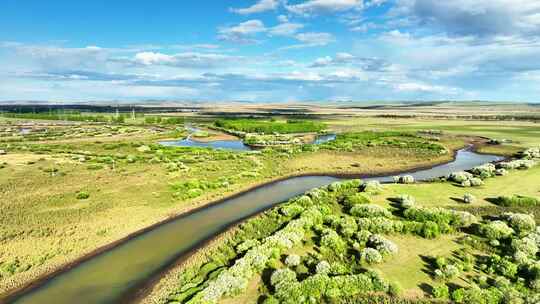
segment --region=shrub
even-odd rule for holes
[[[474,177],[473,176],[471,173],[470,173],[463,171],[459,171],[461,172],[454,172],[449,175],[448,179],[457,183],[462,183]]]
[[[363,183],[360,188],[360,190],[369,194],[378,194],[382,192],[383,188],[379,181],[370,181]]]
[[[316,273],[319,274],[326,274],[330,273],[331,269],[331,268],[330,264],[326,261],[320,261],[316,266]]]
[[[397,254],[398,252],[398,247],[396,244],[389,240],[379,235],[373,234],[369,237],[368,241],[368,245],[376,249],[383,255],[390,255]]]
[[[442,268],[435,270],[435,277],[437,280],[446,281],[451,280],[459,276],[460,270],[454,265],[449,264],[447,265],[442,266]]]
[[[469,193],[465,193],[467,194],[464,194],[463,198],[463,202],[467,204],[471,204],[475,202],[476,201],[476,197],[473,195]]]
[[[504,220],[520,235],[523,235],[534,230],[536,228],[536,224],[534,219],[532,215],[519,213],[505,213],[500,217]]]
[[[273,272],[270,278],[271,285],[273,286],[277,286],[281,284],[289,284],[296,281],[296,273],[288,268],[283,268],[285,269],[279,269]]]
[[[536,232],[531,233],[524,237],[520,239],[513,239],[511,243],[512,250],[516,253],[520,253],[524,254],[526,258],[534,258],[540,250],[540,232],[538,227]],[[540,271],[539,274],[538,272],[540,279]]]
[[[293,254],[288,256],[287,257],[285,260],[285,264],[290,267],[294,267],[299,265],[301,260],[300,256],[298,255]]]
[[[374,264],[382,262],[383,258],[380,252],[377,250],[373,248],[364,248],[360,253],[361,260],[368,264]]]
[[[89,198],[90,196],[91,195],[87,192],[85,191],[81,191],[77,193],[76,198],[79,200],[84,200]]]
[[[485,183],[481,180],[483,179],[477,178],[471,178],[470,180],[469,178],[470,186],[474,187],[478,187],[483,185]]]
[[[499,167],[505,169],[509,170],[516,169],[529,169],[536,165],[536,161],[527,159],[521,159],[519,160],[515,160],[507,162],[503,162],[498,164]]]
[[[433,208],[413,207],[404,211],[405,218],[421,222],[433,221],[440,225],[443,224],[458,227],[465,227],[469,226],[477,221],[476,217],[468,212],[462,211],[457,211],[441,208]]]
[[[304,208],[298,204],[294,203],[291,203],[281,207],[281,213],[286,216],[290,217],[294,217],[300,214],[304,211]]]
[[[420,231],[420,235],[425,238],[432,239],[438,237],[441,233],[440,229],[438,224],[432,221],[427,221],[422,226]]]
[[[336,253],[339,254],[344,254],[347,248],[346,243],[334,230],[329,229],[325,229],[321,238],[321,245],[330,249]]]
[[[411,184],[415,182],[415,180],[413,176],[411,175],[404,175],[406,176],[401,176],[399,179],[399,183],[404,184]]]
[[[496,168],[494,164],[488,163],[483,165],[475,167],[471,169],[471,173],[476,176],[478,176],[482,178],[487,178],[495,176],[495,174]]]
[[[349,208],[359,204],[367,204],[371,203],[371,201],[369,197],[363,193],[355,193],[350,195],[349,195],[344,199],[343,204]]]
[[[339,226],[341,231],[345,236],[350,237],[357,231],[358,227],[355,218],[349,216],[345,216],[340,218],[339,222]]]
[[[370,204],[366,204],[368,205],[356,205],[352,207],[350,211],[351,215],[359,217],[391,217],[391,212],[385,208],[378,205]]]
[[[432,290],[433,296],[438,299],[448,299],[449,297],[449,290],[447,286],[443,284],[442,285],[434,286]]]
[[[501,221],[492,221],[486,224],[482,224],[479,229],[480,230],[480,234],[491,240],[498,240],[510,237],[515,231],[509,227],[505,222]]]
[[[258,240],[254,239],[249,239],[239,244],[236,248],[237,252],[244,252],[254,247],[259,245],[260,243]]]
[[[535,197],[530,197],[518,195],[515,195],[511,196],[500,196],[495,199],[494,202],[498,205],[505,207],[530,207],[539,206],[540,204],[540,199],[534,198]]]
[[[508,174],[508,171],[507,170],[503,168],[500,168],[496,170],[495,173],[496,175],[500,176],[504,176]]]
[[[410,208],[415,206],[415,199],[414,197],[410,195],[403,194],[396,197],[396,200],[399,205],[399,207],[405,209]]]

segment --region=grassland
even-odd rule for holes
[[[447,181],[403,185],[391,184],[380,187],[357,187],[362,183],[353,181],[333,184],[292,200],[261,215],[236,228],[191,259],[167,281],[147,299],[147,303],[199,303],[221,290],[218,303],[293,303],[308,299],[321,303],[332,303],[354,297],[357,292],[364,295],[384,291],[394,295],[379,303],[404,303],[396,295],[405,299],[431,297],[447,303],[450,297],[459,303],[504,303],[505,299],[538,301],[534,283],[540,277],[526,274],[536,268],[538,250],[534,248],[530,256],[518,261],[512,255],[516,248],[514,244],[528,238],[527,233],[535,234],[535,226],[528,226],[526,234],[513,234],[508,238],[493,239],[482,232],[499,221],[505,221],[515,229],[519,228],[507,216],[508,212],[538,214],[540,206],[533,206],[525,210],[512,207],[499,208],[490,203],[489,199],[501,195],[522,194],[540,198],[540,166],[527,170],[515,170],[507,175],[485,179],[485,184],[476,188],[464,188]],[[362,195],[371,202],[353,206],[377,205],[393,212],[381,217],[377,215],[363,215],[353,221],[355,214],[348,206],[348,197],[356,195],[358,189],[364,189]],[[398,249],[389,250],[378,263],[364,260],[364,252],[371,241],[364,238],[372,233],[380,235]],[[374,283],[359,291],[351,290],[346,281],[361,278],[366,281],[368,275],[390,283]],[[408,208],[418,208],[437,215],[426,222],[419,217],[411,217]],[[293,245],[274,245],[277,249],[266,252],[265,243],[289,237]],[[414,206],[405,207],[397,205],[395,198],[405,194],[414,197]],[[431,227],[438,225],[436,236],[409,227],[421,226],[420,222]],[[246,269],[245,263],[254,263],[265,256],[268,261],[260,268]],[[445,222],[456,213],[447,210],[465,210],[459,216],[462,222]],[[289,225],[305,228],[293,232],[302,235],[301,241],[289,234]],[[466,193],[473,193],[477,200],[467,205],[461,200]],[[292,225],[296,221],[303,221],[307,218],[313,219],[302,226]],[[328,273],[319,271],[321,263],[328,263]],[[234,278],[243,282],[227,286],[225,282]],[[332,283],[341,286],[339,290],[331,290]],[[300,262],[288,262],[289,258],[295,256]],[[492,208],[487,212],[478,212],[479,208]],[[377,284],[383,284],[387,289],[378,289]],[[285,280],[285,284],[280,284],[278,280]],[[404,226],[394,224],[400,221]],[[169,290],[168,297],[163,290]]]
[[[327,127],[322,123],[313,121],[297,120],[278,121],[272,120],[273,121],[249,119],[221,119],[214,122],[215,126],[229,130],[251,133],[260,133],[269,134],[278,133],[282,134],[295,133],[301,133],[318,132],[322,131]]]
[[[333,116],[302,124],[284,123],[286,118],[268,122],[271,127],[267,132],[274,132],[276,124],[284,132],[300,131],[319,132],[323,127],[333,132],[354,134],[360,132],[399,131],[389,138],[376,137],[374,141],[357,141],[358,145],[331,146],[315,148],[311,145],[287,146],[252,152],[237,152],[190,148],[165,148],[155,144],[160,140],[186,136],[182,123],[183,117],[151,115],[149,120],[139,116],[133,119],[126,115],[122,120],[113,120],[114,114],[105,114],[107,123],[92,123],[78,119],[44,120],[51,117],[0,117],[0,149],[8,152],[0,157],[0,199],[2,210],[0,217],[0,244],[4,249],[0,256],[0,292],[18,286],[98,248],[166,218],[186,211],[262,183],[286,176],[309,173],[358,173],[379,174],[447,161],[452,157],[451,151],[464,145],[470,138],[457,135],[478,136],[512,140],[502,145],[483,146],[481,151],[511,154],[527,146],[540,145],[538,124],[526,122],[449,121],[438,119],[407,119]],[[483,199],[487,195],[518,194],[538,196],[534,181],[539,179],[536,170],[515,173],[523,178],[523,189],[512,190],[502,178],[487,181],[485,188],[466,189],[482,200],[466,207],[448,197],[446,191],[453,191],[458,198],[463,195],[463,188],[437,189],[438,184],[400,189],[400,185],[389,187],[373,200],[383,205],[390,204],[385,199],[395,193],[410,191],[421,203],[468,208],[478,214],[494,212],[494,206]],[[211,127],[214,119],[189,116],[190,121]],[[197,140],[232,138],[217,131]],[[416,133],[424,130],[442,130],[443,134],[431,135]],[[81,191],[90,194],[86,200],[76,198]],[[446,155],[429,147],[445,147]],[[27,135],[18,131],[24,128],[32,128]],[[254,127],[244,121],[238,128]],[[294,130],[288,127],[284,128],[280,125],[296,125]],[[489,194],[488,187],[500,192]],[[342,142],[354,142],[352,138],[345,138]],[[258,288],[253,288],[253,294],[258,295]],[[410,138],[409,133],[420,137]],[[408,146],[412,138],[414,145]],[[427,142],[430,146],[419,145]]]

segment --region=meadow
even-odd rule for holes
[[[362,303],[358,295],[388,294],[380,299],[380,303],[423,303],[424,299],[440,300],[443,304],[451,300],[456,303],[537,303],[539,286],[538,241],[540,237],[533,213],[538,218],[539,205],[531,206],[525,211],[518,206],[508,206],[485,213],[479,209],[493,207],[491,198],[519,194],[534,196],[539,194],[540,167],[535,166],[530,169],[517,169],[501,175],[483,173],[484,167],[471,171],[483,177],[484,184],[476,187],[464,187],[450,178],[430,183],[384,185],[356,180],[334,183],[326,187],[311,190],[242,224],[214,242],[205,250],[195,255],[167,283],[169,295],[154,293],[152,301],[164,303],[354,303]],[[524,183],[511,183],[519,179]]]
[[[0,256],[0,293],[15,288],[99,248],[162,220],[263,183],[289,176],[311,173],[350,174],[381,174],[427,166],[451,160],[455,150],[482,136],[505,141],[499,144],[477,146],[481,152],[511,155],[527,147],[540,145],[540,127],[534,123],[523,121],[496,122],[423,119],[352,117],[336,115],[313,120],[300,120],[284,116],[271,119],[220,119],[194,116],[160,115],[121,115],[119,121],[114,113],[72,113],[73,119],[52,117],[48,114],[32,116],[7,115],[0,118],[0,149],[6,153],[0,156],[0,199],[2,206],[0,217],[0,243],[5,249]],[[401,193],[409,193],[423,204],[467,210],[479,217],[504,210],[527,211],[529,207],[502,207],[485,200],[488,196],[519,195],[538,197],[537,168],[526,171],[517,171],[508,176],[487,180],[483,187],[463,189],[445,184],[391,185],[371,197],[373,203],[388,208],[390,202],[385,199]],[[161,140],[187,137],[184,123],[195,124],[206,130],[202,140],[232,137],[215,129],[218,121],[226,121],[230,130],[293,134],[300,132],[316,133],[324,130],[338,134],[335,141],[317,145],[302,142],[243,152],[202,148],[166,147],[156,144]],[[292,219],[275,216],[254,234],[259,238]],[[407,294],[421,294],[415,282],[426,281],[426,275],[420,274],[414,283],[400,282]],[[260,285],[252,281],[250,292],[243,295],[248,300],[267,295],[260,292]],[[462,198],[464,190],[481,199],[467,206],[452,198]],[[418,252],[404,252],[403,258],[412,257],[411,269],[421,269],[423,264],[416,259]],[[451,233],[442,237],[450,250],[457,248],[455,242],[459,234]],[[166,277],[169,287],[159,291],[161,296],[178,288],[178,282]],[[413,236],[396,236],[392,241],[399,245],[408,244]],[[522,183],[509,183],[511,176],[522,179]],[[300,250],[310,250],[319,245],[315,242]],[[405,277],[406,272],[397,272],[395,278]],[[180,273],[200,271],[181,268]]]

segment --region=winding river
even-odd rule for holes
[[[239,221],[287,200],[310,189],[328,184],[342,179],[330,176],[304,176],[289,178],[262,186],[191,212],[141,234],[103,253],[89,259],[63,272],[9,301],[13,303],[40,303],[70,304],[75,303],[116,303],[129,300],[129,295],[133,295],[151,278],[157,275],[212,237]],[[488,162],[500,160],[502,158],[491,155],[482,155],[464,149],[458,152],[453,162],[414,172],[407,172],[418,180],[422,180],[446,175],[454,171],[464,170]],[[386,181],[392,180],[391,176],[365,178]]]

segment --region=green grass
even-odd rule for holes
[[[216,126],[224,129],[244,132],[249,133],[263,133],[267,134],[278,133],[284,134],[293,133],[297,133],[320,132],[326,128],[325,124],[313,121],[298,120],[280,121],[270,121],[251,119],[222,119],[215,122]]]
[[[433,284],[434,282],[429,272],[427,272],[426,261],[421,257],[430,256],[446,256],[450,255],[452,251],[461,247],[456,241],[459,235],[445,235],[435,239],[425,239],[418,237],[406,235],[388,237],[399,246],[399,253],[390,259],[379,265],[373,266],[373,268],[381,271],[385,277],[397,282],[406,290],[409,295],[416,296],[422,296],[421,284]]]

